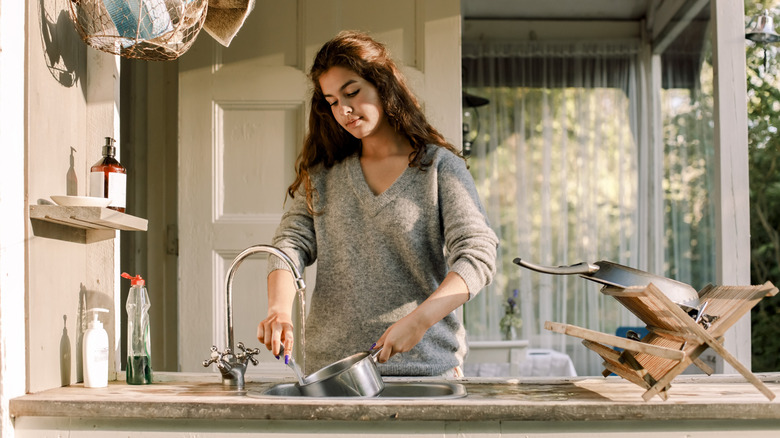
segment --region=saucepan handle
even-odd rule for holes
[[[537,265],[521,259],[516,257],[512,262],[521,266],[538,272],[557,275],[571,275],[578,274],[583,275],[593,274],[599,270],[599,266],[597,265],[586,262],[582,262],[568,266],[561,266],[553,267]]]
[[[370,352],[369,353],[369,354],[374,361],[375,362],[377,362],[377,358],[379,353],[380,353],[383,348],[384,347],[381,347],[377,349]]]

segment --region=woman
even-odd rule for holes
[[[319,49],[310,72],[313,88],[308,135],[296,164],[296,179],[286,192],[293,200],[273,238],[273,244],[287,253],[300,268],[318,261],[317,276],[306,324],[306,367],[309,372],[368,348],[382,348],[377,357],[382,375],[456,375],[466,353],[465,331],[453,312],[491,281],[495,271],[497,238],[488,225],[470,174],[458,153],[427,120],[385,47],[361,32],[342,32]],[[291,274],[276,257],[269,258],[269,316],[258,325],[258,338],[277,356],[282,343],[288,356],[292,348],[291,310],[295,295]]]

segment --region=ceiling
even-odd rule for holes
[[[461,0],[461,8],[464,19],[520,19],[533,20],[548,19],[565,20],[569,19],[584,20],[626,20],[635,21],[647,16],[648,4],[654,0]]]

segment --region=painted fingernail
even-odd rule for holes
[[[375,343],[371,346],[370,350],[373,350],[376,346],[377,344]]]
[[[281,356],[277,355],[274,357],[278,360],[281,358],[279,357]]]
[[[285,364],[287,365],[289,364],[289,360],[290,356],[289,355],[285,355]]]

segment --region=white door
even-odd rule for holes
[[[294,178],[294,162],[305,134],[309,85],[305,74],[318,47],[342,29],[366,30],[388,45],[395,59],[399,61],[433,122],[452,143],[460,144],[460,13],[458,0],[400,0],[396,1],[318,0],[274,1],[260,0],[229,48],[222,47],[203,31],[192,49],[179,59],[179,223],[180,227],[179,356],[181,371],[204,371],[201,362],[209,357],[209,347],[226,348],[224,279],[227,268],[238,253],[252,244],[269,243],[282,214],[286,189]],[[257,323],[266,315],[265,255],[246,260],[235,275],[233,290],[234,339],[252,347],[260,346],[255,336]],[[263,347],[260,357],[261,367],[250,367],[248,372],[287,372]],[[313,285],[313,270],[305,272],[310,291]]]

